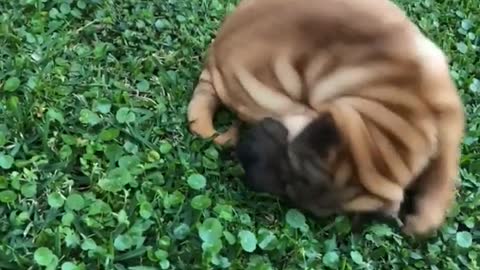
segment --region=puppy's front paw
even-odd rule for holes
[[[428,207],[424,205],[419,204],[416,213],[407,215],[405,218],[404,224],[402,229],[404,233],[414,236],[426,236],[431,234],[439,228],[442,224],[445,218],[445,211],[441,208],[433,204]]]
[[[224,133],[219,134],[218,136],[214,138],[214,142],[219,145],[221,145],[227,147],[233,147],[238,144],[239,138],[239,134],[238,128],[235,126],[229,129]]]

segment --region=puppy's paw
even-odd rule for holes
[[[404,233],[413,236],[427,236],[434,233],[438,229],[441,227],[445,219],[446,214],[443,208],[439,207],[433,203],[428,205],[424,202],[419,202],[416,207],[416,211],[414,214],[410,214],[405,217],[404,225],[402,229]]]
[[[219,145],[226,147],[233,147],[238,144],[239,138],[239,132],[238,127],[239,126],[235,125],[231,127],[225,132],[220,134],[214,138],[214,142]]]

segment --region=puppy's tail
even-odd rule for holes
[[[219,98],[214,89],[210,72],[205,67],[200,76],[199,81],[193,92],[192,98],[188,106],[188,118],[190,131],[204,139],[213,138],[213,142],[220,145],[230,146],[236,144],[237,140],[238,124],[234,123],[226,132],[220,134],[214,129],[213,122],[214,116],[218,108],[221,103]]]

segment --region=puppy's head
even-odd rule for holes
[[[325,215],[338,211],[339,202],[348,192],[340,193],[333,189],[331,176],[327,164],[332,152],[341,143],[331,116],[327,115],[313,121],[309,118],[296,117],[283,120],[275,120],[271,118],[267,118],[252,126],[242,137],[236,148],[237,157],[245,171],[245,184],[254,191],[268,193],[289,201],[296,206],[313,210],[318,215]]]
[[[294,116],[278,120],[267,118],[253,125],[242,137],[236,149],[238,158],[245,171],[245,184],[256,192],[268,193],[288,201],[297,207],[311,212],[317,216],[324,216],[337,213],[345,212],[344,206],[349,203],[360,204],[365,204],[365,214],[381,214],[380,210],[376,210],[368,199],[359,199],[364,191],[361,186],[350,183],[352,171],[347,169],[343,174],[344,184],[338,184],[339,173],[342,169],[338,167],[337,159],[345,154],[346,148],[340,133],[331,114],[326,113],[314,118],[310,117]]]

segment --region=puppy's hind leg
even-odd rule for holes
[[[426,235],[431,233],[442,225],[449,210],[455,198],[456,192],[456,178],[458,175],[459,158],[460,154],[459,143],[463,135],[463,116],[461,112],[457,110],[451,110],[443,115],[441,120],[440,127],[439,150],[438,155],[418,178],[411,188],[415,193],[413,196],[413,213],[407,213],[405,220],[404,232],[416,235]]]
[[[234,123],[226,132],[220,134],[214,129],[213,122],[214,116],[219,107],[221,102],[214,88],[210,72],[205,68],[201,73],[199,81],[194,90],[192,98],[188,106],[188,118],[190,131],[195,134],[204,139],[208,139],[213,138],[213,142],[219,145],[232,146],[237,143],[238,131],[238,124]]]

